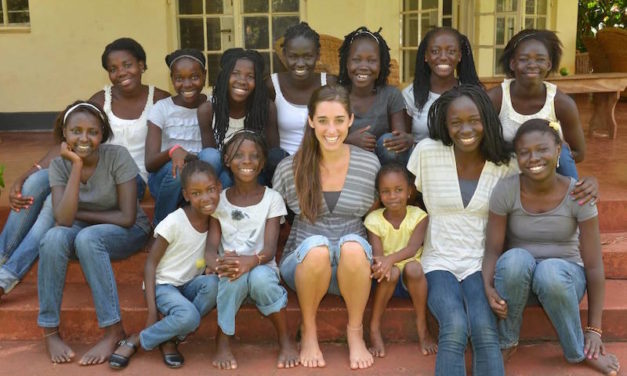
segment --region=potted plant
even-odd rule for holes
[[[578,15],[576,45],[576,73],[589,73],[592,69],[592,65],[595,65],[595,71],[606,71],[602,68],[604,59],[602,51],[595,39],[596,32],[605,27],[624,27],[627,17],[625,10],[626,0],[599,0],[595,1],[585,0],[578,0]],[[594,54],[596,59],[591,64],[589,53]]]

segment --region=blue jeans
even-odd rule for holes
[[[375,148],[375,152],[382,166],[387,163],[395,162],[400,164],[406,166],[409,159],[411,153],[411,149],[398,153],[394,151],[387,149],[384,145],[384,141],[394,136],[392,133],[386,133],[381,136],[377,140]]]
[[[571,177],[578,180],[578,174],[575,162],[571,154],[571,152],[567,144],[563,142],[561,152],[559,158],[559,166],[556,170],[560,175]]]
[[[20,244],[36,220],[47,196],[50,194],[50,189],[47,169],[43,169],[32,174],[25,180],[21,190],[22,196],[33,196],[33,204],[27,209],[23,209],[18,212],[11,210],[0,236],[0,265],[4,264]]]
[[[476,272],[460,282],[453,274],[447,271],[439,270],[426,273],[426,277],[428,285],[428,307],[439,323],[439,335],[435,374],[445,376],[466,375],[464,355],[469,335],[473,349],[472,370],[472,375],[504,375],[504,366],[498,339],[496,319],[487,301],[480,271]]]
[[[30,269],[36,260],[39,254],[39,245],[41,240],[48,230],[54,226],[54,219],[51,198],[49,194],[35,222],[22,240],[9,256],[7,261],[0,269],[0,287],[7,293],[12,290]]]
[[[164,318],[141,331],[139,336],[142,347],[146,350],[151,350],[164,342],[176,337],[181,340],[187,335],[197,329],[203,316],[216,306],[216,298],[218,286],[218,278],[216,274],[210,275],[199,275],[181,286],[176,286],[169,284],[160,284],[155,286],[155,296],[157,308]]]
[[[337,268],[341,253],[340,249],[343,244],[347,242],[357,242],[362,247],[369,262],[372,263],[372,248],[366,239],[356,234],[347,234],[340,238],[337,244],[331,244],[327,237],[320,235],[311,236],[307,238],[291,253],[283,257],[280,267],[281,275],[284,281],[292,290],[296,291],[294,275],[297,265],[301,263],[312,248],[323,246],[329,250],[330,262],[332,270],[330,284],[327,292],[331,294],[341,296],[337,276]]]
[[[218,149],[212,148],[205,148],[198,154],[198,158],[210,164],[214,170],[220,181],[223,189],[233,186],[233,181],[229,171],[224,168],[223,158],[222,154]]]
[[[72,227],[57,226],[47,231],[40,244],[40,259],[38,270],[38,289],[40,310],[37,323],[42,327],[58,327],[60,322],[60,311],[67,267],[70,258],[77,257],[91,291],[100,328],[113,325],[121,320],[116,283],[110,260],[115,259],[124,259],[142,248],[148,237],[148,233],[136,224],[129,228],[108,224],[89,225],[83,222],[75,221]]]
[[[518,341],[524,308],[528,303],[539,302],[549,317],[556,331],[566,359],[570,362],[574,363],[582,361],[585,357],[583,352],[584,346],[584,340],[579,311],[579,304],[586,290],[586,280],[584,268],[577,264],[561,259],[536,260],[526,249],[516,248],[507,251],[497,261],[495,273],[495,287],[500,296],[508,303],[508,314],[506,320],[499,320],[498,327],[501,348],[509,348],[517,345]]]
[[[151,194],[155,201],[154,215],[153,220],[153,228],[166,217],[166,216],[176,210],[183,202],[182,191],[179,172],[176,177],[172,177],[172,163],[170,160],[160,168],[157,172],[149,174],[148,180],[148,184]],[[231,186],[233,184],[222,180],[224,173],[222,167],[221,156],[218,150],[211,148],[205,148],[198,155],[199,159],[209,163],[214,169],[224,188]]]
[[[227,278],[223,277],[219,279],[217,299],[218,325],[224,334],[229,335],[234,335],[235,331],[235,317],[241,305],[248,296],[254,301],[258,309],[264,316],[268,316],[281,310],[287,306],[287,293],[284,287],[279,284],[279,276],[275,269],[266,265],[260,265],[255,267],[232,282]]]

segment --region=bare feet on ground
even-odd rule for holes
[[[107,328],[104,337],[83,356],[79,362],[80,365],[91,365],[100,364],[108,360],[110,356],[116,348],[119,341],[125,338],[125,334],[121,328],[121,324],[119,330],[112,330],[112,328]]]
[[[605,375],[609,375],[613,376],[617,375],[620,368],[620,365],[618,360],[614,354],[604,354],[606,355],[599,354],[599,357],[596,359],[592,358],[590,359],[586,357],[584,360],[585,363],[592,368]]]
[[[418,328],[418,335],[421,348],[422,354],[426,356],[429,355],[433,355],[437,353],[438,347],[437,342],[431,335],[427,328],[426,323],[422,329],[419,325]]]
[[[351,369],[362,369],[367,368],[373,365],[374,361],[372,354],[368,351],[363,338],[363,327],[353,328],[347,326],[347,339],[349,350],[350,365]]]
[[[368,351],[374,356],[379,357],[385,357],[386,354],[384,342],[381,333],[380,328],[371,326],[370,331],[370,342],[371,346]]]
[[[218,329],[219,332],[216,339],[216,352],[213,359],[212,364],[215,367],[219,369],[228,370],[237,369],[238,365],[236,360],[231,350],[230,345],[230,338]]]
[[[510,359],[517,351],[517,346],[514,346],[509,348],[501,350],[502,354],[503,361],[504,363],[510,360]]]
[[[293,342],[289,338],[285,338],[279,342],[280,348],[277,363],[277,368],[292,368],[298,366],[300,362],[299,358],[299,354]]]
[[[324,367],[326,364],[319,346],[317,335],[317,328],[306,329],[301,326],[300,358],[300,362],[303,366],[315,368],[316,367]]]
[[[45,344],[50,356],[52,363],[64,363],[71,362],[75,355],[74,351],[62,340],[58,333],[58,329],[53,329],[55,330],[45,331],[44,336]]]

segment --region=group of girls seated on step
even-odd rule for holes
[[[509,78],[486,94],[478,79],[468,38],[451,28],[438,28],[428,32],[418,47],[414,82],[402,91],[387,84],[391,62],[388,46],[380,33],[361,27],[348,34],[339,50],[339,77],[314,71],[320,52],[319,35],[304,22],[287,29],[282,50],[288,69],[263,80],[263,58],[255,51],[234,48],[224,52],[212,97],[203,94],[207,70],[204,54],[192,49],[177,50],[166,57],[176,97],[140,82],[146,66],[146,54],[138,43],[126,37],[108,44],[101,58],[112,84],[86,101],[77,101],[62,111],[55,124],[56,145],[14,184],[10,192],[11,213],[0,238],[4,265],[0,270],[0,294],[9,292],[39,256],[39,319],[50,358],[55,363],[71,362],[75,352],[61,339],[59,318],[68,260],[78,258],[90,288],[104,337],[79,360],[82,365],[108,362],[112,368],[124,368],[139,347],[147,351],[159,346],[165,365],[176,369],[185,363],[177,344],[198,327],[203,316],[216,306],[218,326],[214,367],[233,370],[239,365],[230,348],[237,310],[250,298],[276,328],[279,347],[277,368],[322,367],[326,364],[319,342],[315,316],[326,293],[342,296],[348,315],[346,331],[350,369],[368,368],[386,354],[383,316],[391,296],[410,297],[416,312],[415,323],[422,354],[436,354],[436,375],[465,375],[464,350],[470,336],[473,374],[504,375],[504,363],[516,349],[523,310],[528,301],[540,303],[552,319],[568,362],[585,362],[603,374],[616,374],[619,361],[603,347],[601,322],[604,284],[596,206],[598,184],[595,178],[578,179],[574,163],[582,160],[586,150],[574,101],[543,79],[558,68],[562,47],[554,32],[524,29],[509,41],[500,62]],[[144,246],[152,229],[137,200],[143,198],[146,182],[155,201],[154,228],[143,278],[148,312],[145,329],[129,336],[124,333],[111,259],[123,259]],[[280,280],[297,293],[301,314],[299,351],[289,334],[286,311],[287,293]],[[275,262],[279,230],[288,209],[295,214],[280,263]],[[587,325],[582,328],[577,307],[587,289],[590,309]],[[374,287],[368,346],[363,331],[364,310]],[[427,306],[440,325],[437,341],[432,337],[426,323]],[[424,199],[424,208],[413,205],[412,183]],[[77,323],[67,322],[63,333]]]

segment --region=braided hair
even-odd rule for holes
[[[262,134],[265,127],[268,122],[268,114],[269,98],[267,88],[263,81],[264,61],[260,53],[254,50],[248,50],[240,48],[233,48],[225,51],[220,61],[221,70],[218,74],[211,101],[215,119],[214,136],[219,149],[223,151],[224,141],[229,125],[229,118],[230,114],[229,105],[229,79],[236,64],[237,60],[246,59],[252,62],[254,66],[255,78],[255,89],[249,95],[246,102],[246,116],[244,122],[244,128],[256,131]]]
[[[285,47],[289,41],[296,38],[300,36],[304,37],[306,39],[313,41],[316,48],[316,52],[319,53],[321,45],[320,44],[320,37],[318,33],[314,30],[305,22],[301,22],[297,24],[289,27],[286,31],[284,35],[284,40],[281,46],[284,52],[285,51]]]
[[[346,87],[350,86],[351,84],[347,69],[348,56],[350,51],[350,47],[355,40],[368,38],[377,42],[379,48],[380,64],[380,72],[378,77],[375,82],[375,88],[386,85],[390,70],[391,59],[388,45],[380,33],[381,29],[373,33],[364,26],[362,26],[344,37],[344,41],[339,49],[339,54],[340,58],[339,67],[338,83]]]
[[[452,33],[458,40],[461,55],[461,59],[456,68],[458,76],[460,82],[465,84],[482,85],[479,80],[475,67],[471,46],[467,37],[455,29],[447,27],[439,27],[433,29],[426,33],[419,46],[416,57],[415,69],[413,85],[414,100],[417,109],[421,112],[428,99],[429,95],[431,70],[429,66],[425,61],[425,57],[429,43],[436,36],[441,33]]]
[[[553,73],[558,72],[562,54],[562,44],[560,40],[554,32],[549,30],[527,29],[524,29],[511,38],[505,47],[502,55],[499,60],[499,63],[508,77],[514,77],[514,73],[510,67],[510,60],[514,57],[516,49],[517,49],[523,41],[534,40],[541,42],[545,47],[547,49],[552,66],[548,73]]]
[[[504,164],[508,164],[511,156],[511,146],[504,140],[501,123],[490,99],[482,87],[474,85],[464,84],[455,87],[441,95],[433,104],[429,109],[428,120],[429,137],[435,140],[439,140],[446,146],[453,146],[453,141],[449,134],[447,124],[447,116],[448,110],[452,102],[461,97],[467,97],[474,102],[479,112],[483,129],[483,138],[479,146],[480,152],[484,159],[497,165]]]

